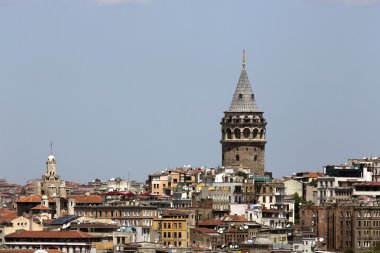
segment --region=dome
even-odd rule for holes
[[[56,158],[52,155],[49,155],[48,157],[48,161],[54,161],[55,159]]]
[[[44,200],[48,200],[48,199],[47,195],[42,195],[41,199]]]
[[[260,236],[256,237],[256,238],[253,243],[257,245],[271,245],[273,244],[271,240],[268,238],[263,236]]]

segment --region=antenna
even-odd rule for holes
[[[246,62],[245,53],[245,49],[243,49],[243,54],[242,65],[245,70]]]
[[[51,140],[50,147],[50,155],[52,155],[53,151],[53,144]]]

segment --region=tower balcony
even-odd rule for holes
[[[265,144],[267,142],[266,139],[223,139],[219,141],[221,142],[219,143],[246,143],[259,142],[263,144]]]

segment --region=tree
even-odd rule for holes
[[[294,222],[295,224],[299,224],[299,207],[301,202],[302,204],[303,199],[301,198],[297,192],[293,194],[294,202]]]
[[[350,247],[346,249],[345,248],[344,253],[354,253],[353,249]]]

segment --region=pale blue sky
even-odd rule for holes
[[[148,174],[165,168],[186,165],[214,167],[221,163],[220,130],[220,119],[228,108],[241,70],[241,49],[246,48],[248,74],[259,106],[267,120],[266,170],[274,172],[277,177],[297,171],[322,170],[322,165],[345,162],[348,158],[380,155],[379,131],[380,127],[380,5],[378,0],[229,0],[186,1],[174,0],[0,0],[0,176],[12,182],[24,183],[28,179],[40,177],[45,172],[45,160],[50,151],[50,140],[54,142],[54,154],[57,159],[58,172],[63,179],[85,182],[97,177],[104,179],[117,176],[127,178],[128,170],[132,179],[145,180]]]

